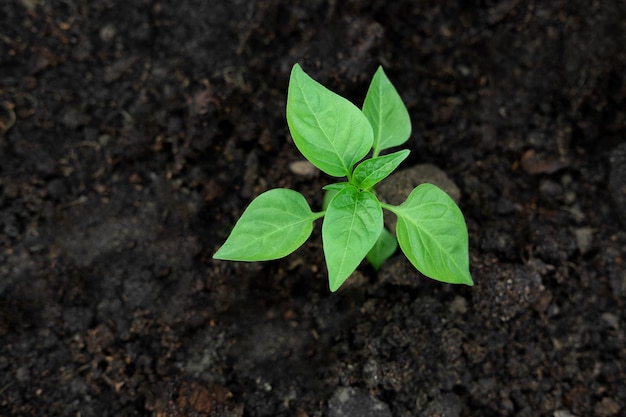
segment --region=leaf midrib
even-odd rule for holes
[[[332,149],[335,154],[339,159],[341,161],[341,165],[347,176],[349,171],[349,170],[340,154],[337,149],[334,142],[328,137],[327,132],[323,129],[317,114],[313,109],[306,95],[302,86],[301,80],[299,80],[298,86],[301,92],[301,94],[309,112],[314,118],[317,124],[318,129],[322,132],[326,140],[330,145]],[[335,134],[337,127],[337,123],[335,123]],[[333,108],[337,109],[336,108],[333,104]]]

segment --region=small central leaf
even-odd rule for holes
[[[362,189],[369,189],[373,187],[382,180],[392,173],[409,154],[410,150],[403,150],[391,154],[366,160],[359,164],[355,169],[353,176],[353,183],[358,187]]]
[[[335,292],[358,266],[376,242],[383,228],[383,216],[380,204],[374,194],[368,191],[359,191],[355,186],[348,186],[337,192],[331,201],[326,211],[322,228],[323,247],[328,270],[330,290]]]
[[[314,165],[327,174],[335,177],[350,176],[353,166],[367,154],[372,147],[373,139],[373,132],[370,123],[361,111],[349,101],[327,89],[307,75],[297,63],[292,70],[289,84],[287,102],[287,122],[295,144],[302,154]]]

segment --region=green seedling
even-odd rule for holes
[[[296,64],[292,69],[288,91],[286,114],[291,136],[299,151],[316,167],[331,177],[345,178],[346,180],[327,185],[323,211],[313,212],[302,194],[288,189],[272,189],[256,197],[243,213],[224,244],[214,255],[215,259],[238,261],[265,261],[285,257],[303,244],[312,233],[314,221],[323,217],[322,240],[331,291],[336,291],[365,258],[377,269],[399,246],[409,260],[423,275],[442,282],[473,285],[469,269],[468,234],[463,215],[453,200],[443,191],[434,185],[426,183],[416,187],[402,204],[396,206],[380,201],[375,192],[375,185],[392,173],[410,153],[407,149],[380,156],[382,151],[406,143],[411,133],[410,118],[401,98],[380,67],[374,75],[361,110],[344,98],[332,92],[310,77]],[[383,226],[383,208],[397,215],[396,237]],[[371,152],[371,158],[363,160]]]

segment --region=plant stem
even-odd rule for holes
[[[381,207],[390,211],[396,214],[396,210],[397,206],[394,206],[386,203],[380,202]]]

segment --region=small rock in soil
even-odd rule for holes
[[[601,315],[602,320],[609,326],[615,329],[619,329],[619,318],[618,316],[614,314],[609,312],[606,312]]]
[[[549,199],[555,199],[560,197],[563,193],[563,189],[560,184],[554,181],[549,180],[545,180],[540,183],[539,189],[542,195],[543,195]]]
[[[560,409],[562,410],[558,410],[554,411],[553,416],[554,417],[577,417],[569,411],[564,409]]]
[[[593,228],[579,228],[575,230],[575,234],[579,252],[584,255],[590,252],[593,247]]]
[[[30,374],[27,366],[22,366],[17,369],[15,376],[15,378],[18,382],[23,383],[28,382],[30,378]]]
[[[329,402],[328,409],[328,417],[391,417],[391,413],[387,404],[371,396],[365,391],[354,388],[346,387],[339,387]]]
[[[453,313],[465,314],[467,311],[467,301],[464,297],[460,296],[457,295],[452,301],[449,306],[449,311]]]
[[[297,175],[302,176],[308,178],[314,178],[319,174],[319,170],[312,164],[309,161],[303,160],[301,161],[294,161],[289,164],[289,168],[291,172]]]

